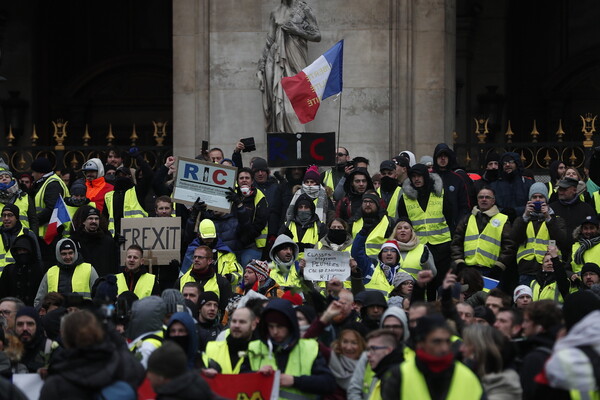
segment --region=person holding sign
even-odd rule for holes
[[[277,238],[269,254],[272,261],[270,265],[270,271],[269,276],[274,279],[277,284],[282,288],[300,288],[303,275],[302,270],[298,261],[299,247],[292,239],[284,234],[280,234]]]
[[[315,211],[315,205],[311,198],[306,194],[302,194],[295,202],[293,212],[293,217],[280,229],[279,234],[285,234],[292,238],[298,245],[300,250],[299,257],[303,259],[304,249],[316,247],[317,243],[325,236],[327,228],[319,219]]]
[[[122,272],[116,275],[117,281],[117,294],[119,295],[126,291],[131,291],[135,293],[139,299],[152,295],[160,295],[158,280],[155,274],[149,274],[147,267],[144,265],[143,250],[139,245],[133,244],[128,247],[126,254],[126,261],[125,266]]]

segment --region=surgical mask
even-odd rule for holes
[[[318,196],[320,190],[320,186],[310,186],[303,184],[302,183],[302,188],[304,193],[305,193],[310,197],[314,199],[315,198]]]
[[[303,225],[309,222],[312,216],[312,212],[310,211],[298,211],[297,214],[297,220]]]
[[[247,196],[251,195],[252,193],[252,189],[250,187],[244,186],[240,188],[242,195]]]
[[[340,245],[345,242],[345,241],[347,237],[346,231],[342,229],[330,229],[327,235],[329,240],[333,243]]]

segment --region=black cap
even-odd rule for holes
[[[384,160],[380,165],[380,171],[388,170],[393,171],[394,171],[396,167],[396,163],[394,161],[388,160]]]
[[[255,171],[268,171],[269,169],[267,161],[263,158],[257,157],[252,162],[252,170]]]
[[[600,227],[600,221],[597,216],[592,215],[590,216],[586,216],[584,220],[581,223],[581,225],[588,224],[592,224]]]
[[[564,178],[558,182],[557,187],[562,188],[577,187],[579,182],[578,180],[573,178],[567,177]]]
[[[410,167],[410,163],[409,159],[403,156],[399,155],[394,157],[393,156],[392,160],[395,164],[400,166],[403,167],[408,168]]]
[[[33,161],[31,165],[31,170],[35,172],[42,173],[47,173],[52,171],[52,167],[51,163],[47,158],[41,157]]]

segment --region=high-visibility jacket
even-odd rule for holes
[[[316,247],[319,241],[319,237],[318,226],[315,221],[305,232],[302,238],[299,238],[298,232],[297,225],[295,221],[289,221],[288,228],[292,234],[291,238],[294,242],[298,243],[311,244]],[[304,258],[304,252],[300,252],[298,255],[298,259]]]
[[[156,349],[163,345],[165,329],[160,330],[156,331],[146,335],[130,346],[129,350],[134,354],[138,352],[141,347],[144,343],[149,343],[155,347]]]
[[[399,262],[400,268],[404,271],[408,273],[416,280],[418,273],[422,270],[421,265],[421,259],[425,251],[427,251],[424,244],[419,243],[415,248],[407,252],[400,252],[399,258]]]
[[[29,228],[30,226],[29,222],[29,218],[27,212],[29,208],[29,197],[26,193],[22,197],[18,197],[13,204],[19,208],[19,220],[24,227]]]
[[[295,263],[290,266],[286,277],[280,270],[279,266],[272,261],[270,264],[270,271],[269,275],[280,287],[284,288],[288,288],[292,287],[299,288],[301,285],[300,278],[296,269]]]
[[[549,194],[549,198],[553,193],[557,193],[557,188],[559,187],[553,187],[553,185],[551,181],[549,183],[548,181]],[[585,199],[584,193],[579,194],[579,199],[583,202],[587,201]],[[600,214],[600,211],[599,212]]]
[[[147,214],[139,203],[136,194],[135,188],[130,188],[125,193],[123,205],[123,218],[143,218],[147,217]],[[108,228],[111,235],[115,235],[113,200],[115,191],[110,191],[105,196],[105,207],[107,207],[109,218],[109,224]]]
[[[541,264],[545,255],[546,254],[550,238],[549,232],[545,220],[541,225],[536,235],[533,224],[530,220],[527,225],[526,230],[526,235],[527,239],[526,243],[519,246],[517,253],[517,264],[522,260],[532,260],[535,258],[537,262]]]
[[[225,374],[239,374],[241,366],[246,357],[240,357],[235,366],[232,366],[228,344],[226,340],[220,341],[209,341],[206,346],[206,349],[203,355],[204,363],[208,367],[209,359],[219,364],[221,370],[220,373]]]
[[[260,249],[265,247],[268,233],[268,222],[260,233],[255,239],[255,243],[256,247]],[[254,212],[256,215],[256,210],[260,201],[264,198],[266,199],[265,195],[260,189],[256,188],[256,193],[254,199]]]
[[[138,299],[150,296],[154,287],[156,275],[148,273],[143,273],[139,278],[134,288],[133,292],[137,295]],[[119,295],[124,292],[129,290],[124,274],[125,273],[120,273],[115,275],[117,282],[117,294]]]
[[[335,188],[332,171],[330,168],[329,170],[325,171],[323,178],[323,186],[325,187],[329,187],[333,192],[335,189]]]
[[[386,233],[390,225],[390,220],[387,216],[383,216],[379,222],[371,231],[367,237],[365,243],[365,247],[366,255],[376,259],[381,249],[381,246],[387,241]],[[363,217],[353,223],[352,228],[352,236],[355,237],[359,233],[363,226]]]
[[[532,301],[547,300],[552,300],[558,303],[563,304],[564,300],[557,286],[556,281],[550,283],[541,288],[540,284],[534,279],[530,284],[533,293],[532,297]],[[578,290],[575,286],[570,288],[570,294]]]
[[[62,188],[63,192],[63,198],[69,196],[69,191],[66,185],[61,178],[54,173],[45,180],[35,196],[35,207],[38,214],[43,211],[46,207],[44,200],[45,192],[48,185],[53,182],[58,182]],[[47,228],[47,224],[39,226],[38,236],[44,238]]]
[[[92,265],[88,263],[81,263],[75,267],[71,280],[72,292],[80,294],[86,299],[91,299],[90,276],[91,278]],[[59,280],[60,268],[56,265],[47,270],[47,278],[48,292],[59,292]]]
[[[398,201],[400,197],[402,192],[402,189],[399,185],[395,190],[390,199],[387,205],[387,215],[394,219],[398,218]],[[381,187],[376,190],[380,197],[381,197]]]
[[[217,273],[224,277],[226,274],[230,274],[235,277],[232,283],[231,281],[232,286],[236,286],[243,274],[243,270],[236,257],[234,252],[230,252],[218,251],[216,257]]]
[[[600,191],[596,191],[593,195],[594,205],[595,203],[595,209],[597,214],[600,214]]]
[[[297,343],[290,351],[285,369],[280,372],[294,376],[311,376],[313,365],[318,355],[318,342],[314,339],[299,339]],[[249,343],[247,356],[252,370],[257,371],[262,367],[266,365],[270,366],[275,370],[279,370],[273,354],[261,340],[256,340]],[[279,399],[293,400],[300,399],[317,399],[317,395],[306,393],[291,387],[280,387]]]
[[[492,217],[486,225],[481,233],[479,233],[476,218],[473,213],[469,218],[465,233],[463,248],[464,248],[465,263],[470,266],[482,266],[492,268],[500,255],[503,227],[509,218],[504,214],[498,213]]]
[[[450,231],[443,213],[443,190],[441,196],[431,193],[430,194],[426,210],[422,209],[417,199],[411,199],[407,196],[404,197],[407,213],[409,218],[412,222],[415,231],[421,243],[425,244],[429,243],[434,245],[444,243],[451,241],[451,236]]]
[[[217,274],[214,274],[204,285],[201,292],[208,292],[208,291],[216,293],[220,299],[220,291],[217,280]],[[185,284],[189,282],[196,282],[196,280],[191,274],[194,268],[190,268],[180,279],[180,291],[182,291]]]
[[[6,249],[2,243],[1,238],[0,241],[0,275],[2,274],[3,270],[6,265],[11,264],[15,262],[13,257],[10,251],[10,248]],[[16,237],[18,237],[27,233],[28,229],[24,227],[22,227],[20,231]],[[32,249],[33,252],[35,252],[35,249]]]
[[[586,250],[583,254],[583,259],[584,263],[593,263],[600,264],[600,243]],[[581,246],[579,242],[573,243],[571,256],[572,256],[571,268],[574,273],[580,272],[584,264],[577,264],[574,259],[575,253],[579,248]]]
[[[445,398],[447,400],[479,400],[483,394],[483,390],[480,382],[477,376],[467,367],[459,362],[454,362],[454,369],[449,388]],[[403,362],[400,366],[401,374],[400,392],[402,400],[413,399],[426,400],[431,399],[430,393],[427,384],[423,375],[418,369],[416,365],[416,361],[414,359]]]
[[[377,264],[371,277],[371,280],[365,285],[365,289],[376,290],[382,292],[386,298],[395,287],[390,283],[389,283],[384,272],[379,264]]]

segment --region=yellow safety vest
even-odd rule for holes
[[[532,301],[547,300],[552,300],[556,302],[561,304],[564,302],[563,298],[558,289],[556,281],[553,282],[547,285],[542,289],[538,282],[534,279],[530,284],[533,294]],[[575,287],[571,287],[569,291],[571,293],[579,290]]]
[[[319,350],[317,341],[314,339],[299,339],[297,344],[293,347],[289,354],[287,364],[283,373],[295,376],[309,376],[312,372],[312,367],[318,355]],[[275,370],[279,369],[272,353],[261,340],[256,340],[249,343],[248,350],[248,357],[252,371],[258,371],[262,366],[269,365]],[[280,392],[279,399],[292,400],[317,398],[317,395],[306,393],[294,388],[280,387]]]
[[[143,273],[139,278],[135,286],[134,291],[135,295],[140,299],[151,296],[155,281],[155,275],[148,273]],[[120,273],[115,276],[117,280],[117,294],[119,295],[124,292],[129,290],[125,278],[124,273]]]
[[[11,264],[15,262],[10,250],[11,249],[5,249],[0,238],[0,277],[2,273],[5,266]],[[24,234],[25,234],[25,229],[23,226],[17,236],[18,237]],[[35,247],[31,252],[35,253]]]
[[[407,213],[409,218],[412,222],[415,231],[421,243],[425,244],[429,243],[434,245],[444,243],[451,241],[450,231],[443,213],[443,190],[441,196],[431,193],[430,194],[426,210],[423,210],[416,199],[411,199],[407,196],[404,196]]]
[[[595,207],[596,213],[599,214],[600,214],[600,191],[595,191],[597,192],[594,192],[593,196]]]
[[[415,248],[407,252],[405,252],[404,257],[400,251],[399,264],[402,271],[409,273],[416,280],[418,273],[422,270],[421,265],[421,258],[425,249],[425,244],[419,243]]]
[[[333,177],[331,168],[330,170],[325,171],[323,178],[323,184],[325,187],[329,187],[333,191],[335,190]]]
[[[130,348],[130,352],[134,354],[138,352],[140,347],[146,342],[151,343],[156,349],[162,346],[164,340],[164,336],[165,330],[160,330],[149,334],[143,337],[135,343],[135,345]]]
[[[400,197],[402,192],[402,189],[399,185],[395,190],[390,199],[386,209],[387,211],[387,215],[395,219],[398,218],[398,201]],[[381,187],[376,190],[380,197],[381,197]]]
[[[366,255],[372,258],[377,258],[383,244],[387,241],[386,232],[388,229],[390,224],[389,219],[385,216],[383,216],[379,223],[374,227],[367,237],[365,243],[365,249]],[[353,223],[352,230],[352,235],[354,239],[362,228],[364,222],[362,217]]]
[[[225,374],[239,374],[241,366],[245,358],[246,357],[240,357],[234,368],[231,364],[231,360],[227,340],[223,340],[221,341],[210,341],[207,343],[205,352],[203,355],[205,366],[208,367],[209,360],[212,360],[219,364],[221,369],[220,373]]]
[[[234,253],[230,252],[217,251],[217,270],[220,275],[224,276],[227,274],[232,274],[235,278],[233,282],[232,281],[232,286],[236,286],[240,278],[243,274],[242,268],[237,259]]]
[[[220,299],[220,291],[217,280],[217,274],[214,274],[204,285],[202,289],[203,292],[215,292]],[[194,268],[190,268],[180,279],[180,291],[182,291],[185,284],[189,282],[197,282],[196,279],[191,276],[192,269]]]
[[[536,235],[534,230],[533,223],[529,221],[526,230],[526,235],[527,239],[526,244],[521,244],[518,249],[517,256],[517,264],[522,260],[532,260],[535,258],[537,262],[541,264],[547,251],[548,245],[550,238],[549,232],[545,220],[541,225]]]
[[[301,286],[300,279],[297,272],[295,262],[290,266],[287,276],[284,276],[281,272],[279,267],[273,262],[271,262],[269,276],[282,288],[287,288],[294,287],[298,288]]]
[[[266,242],[268,231],[268,222],[259,235],[255,240],[255,244],[258,249],[266,247]],[[259,203],[261,199],[266,198],[264,194],[260,189],[256,188],[256,194],[254,198],[254,216],[256,216],[256,210]]]
[[[584,263],[593,263],[600,264],[600,243],[586,250],[583,254],[583,259]],[[572,260],[571,264],[573,273],[579,273],[584,265],[575,263],[574,257],[575,253],[580,247],[580,242],[575,242],[572,247]]]
[[[502,231],[504,226],[508,219],[506,215],[499,213],[492,217],[486,225],[481,233],[479,233],[477,225],[476,217],[472,214],[469,219],[465,233],[464,244],[464,248],[465,264],[472,266],[476,266],[493,267],[501,251],[501,247]]]
[[[67,211],[71,218],[72,219],[75,213],[80,207],[81,206],[72,206],[66,205]],[[65,226],[64,232],[67,232],[71,230],[71,225],[72,225],[71,221],[68,221],[64,224]],[[96,203],[94,202],[90,202],[86,205],[96,208]],[[64,234],[63,232],[63,236],[67,236]]]
[[[294,242],[298,243],[302,243],[311,244],[316,247],[319,241],[318,232],[318,227],[315,221],[312,226],[306,230],[301,240],[298,236],[297,226],[295,222],[291,221],[288,226],[288,228],[292,234],[291,238]],[[304,252],[300,252],[297,258],[300,259],[304,258]]]
[[[448,392],[445,398],[447,400],[479,400],[483,394],[483,390],[480,382],[477,376],[467,367],[459,362],[455,362],[453,375]],[[426,400],[431,399],[430,393],[422,373],[417,369],[415,359],[404,361],[400,366],[401,374],[401,383],[400,391],[402,399],[413,399]]]
[[[91,299],[90,276],[91,278],[92,265],[88,263],[81,263],[75,267],[71,282],[73,293],[81,294],[86,299]],[[52,266],[47,272],[47,278],[48,292],[59,292],[59,278],[60,270],[58,266]]]
[[[376,290],[382,292],[386,298],[393,289],[395,289],[393,285],[389,283],[380,265],[377,265],[374,270],[373,274],[370,281],[365,285],[365,289]]]
[[[30,226],[27,212],[29,208],[29,195],[26,194],[21,197],[16,199],[16,200],[13,204],[19,208],[19,220],[24,227],[29,228]]]
[[[123,205],[123,218],[143,218],[147,217],[147,214],[139,203],[136,194],[135,188],[130,188],[125,193]],[[105,194],[105,207],[107,207],[109,218],[109,232],[113,235],[115,235],[113,201],[114,191],[112,191]]]
[[[35,207],[38,214],[44,210],[46,206],[44,202],[45,191],[48,185],[52,182],[58,182],[62,188],[63,192],[62,197],[69,197],[69,191],[66,185],[56,174],[52,174],[44,181],[41,187],[35,196]],[[44,238],[47,228],[47,224],[39,226],[38,236]],[[54,207],[54,205],[51,206]]]

